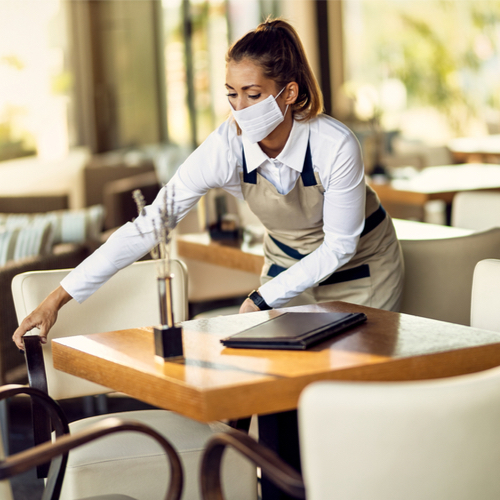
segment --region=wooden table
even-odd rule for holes
[[[297,422],[295,410],[301,391],[312,381],[327,380],[401,381],[445,377],[480,371],[500,364],[500,334],[408,315],[395,313],[339,302],[321,304],[185,322],[183,326],[185,361],[180,363],[162,361],[155,358],[152,330],[145,328],[63,338],[51,341],[55,368],[114,389],[151,404],[174,411],[199,421],[206,422],[222,419],[236,419],[259,413],[259,439],[300,471]],[[223,348],[220,339],[263,321],[286,310],[311,312],[332,311],[358,311],[367,314],[368,319],[366,323],[303,352]],[[276,491],[264,475],[262,484],[263,500],[290,498]]]
[[[213,241],[207,232],[198,233],[179,235],[176,238],[178,257],[183,258],[189,258],[234,269],[260,274],[264,263],[262,243],[250,244],[245,241]],[[393,220],[399,240],[434,239],[449,238],[463,236],[471,234],[472,230],[398,219]]]
[[[391,312],[340,302],[327,303],[190,321],[183,323],[185,362],[160,362],[154,355],[153,335],[150,327],[55,339],[51,342],[55,368],[111,388],[151,404],[174,411],[199,421],[207,422],[223,419],[233,419],[255,414],[265,414],[296,408],[299,394],[306,385],[317,380],[410,380],[442,377],[472,372],[500,365],[500,334],[419,317]],[[219,340],[288,310],[310,312],[333,311],[363,311],[369,319],[366,323],[304,352],[239,349],[225,348]]]
[[[393,217],[407,218],[407,211],[414,210],[413,214],[422,220],[424,207],[430,200],[443,200],[447,205],[449,213],[454,195],[460,191],[480,190],[500,190],[500,165],[484,164],[464,164],[434,167],[427,167],[408,178],[394,179],[387,183],[380,184],[376,183],[370,184],[380,198],[382,204]]]
[[[475,162],[500,163],[500,134],[477,137],[462,137],[451,140],[448,145],[454,160],[458,163],[463,162]]]

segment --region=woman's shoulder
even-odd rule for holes
[[[311,143],[316,141],[320,144],[330,144],[331,146],[336,148],[340,146],[359,148],[359,143],[355,135],[350,128],[338,120],[325,114],[322,114],[309,121]]]
[[[337,139],[337,138],[350,137],[354,137],[354,135],[350,128],[340,121],[328,115],[324,114],[321,114],[316,117],[310,120],[309,123],[312,131],[321,134],[326,134],[330,137]]]

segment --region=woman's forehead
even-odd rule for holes
[[[266,86],[270,84],[274,84],[274,81],[264,76],[262,67],[256,63],[248,59],[244,59],[238,62],[234,61],[228,62],[226,66],[226,82],[229,86],[238,85],[239,87],[250,86]]]

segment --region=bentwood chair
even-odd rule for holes
[[[479,262],[475,268],[473,277],[471,307],[471,326],[494,331],[500,331],[500,260],[496,259],[486,259]]]
[[[59,500],[61,489],[63,484],[68,456],[68,452],[108,435],[127,432],[139,435],[141,440],[145,440],[144,435],[153,439],[152,443],[156,446],[159,456],[158,461],[163,462],[164,474],[164,487],[159,490],[155,498],[164,498],[168,500],[180,500],[183,482],[182,466],[178,456],[171,444],[160,434],[153,429],[139,422],[117,418],[108,418],[96,423],[84,430],[70,435],[68,423],[60,406],[44,392],[37,389],[18,385],[7,385],[0,388],[0,399],[10,398],[19,395],[27,395],[45,409],[50,415],[55,431],[55,440],[37,446],[0,460],[0,484],[8,486],[7,480],[31,469],[40,464],[49,462],[50,467],[43,495],[43,500]],[[83,500],[135,500],[127,495],[114,494],[89,497]],[[170,469],[170,481],[167,489],[166,471]],[[2,491],[2,499],[7,500],[12,496],[3,496],[4,492],[11,495],[12,491]],[[159,455],[166,455],[168,459],[168,463]],[[141,483],[141,477],[136,477],[136,482]],[[106,438],[103,442],[107,442],[110,438]],[[162,495],[166,489],[166,496]]]
[[[471,299],[472,279],[475,266],[481,260],[492,258],[500,260],[500,228],[494,228],[489,230],[470,234],[471,235],[442,239],[418,240],[400,240],[404,258],[405,273],[401,312],[454,323],[469,325]]]
[[[451,222],[452,226],[481,231],[495,227],[500,227],[500,192],[480,191],[464,191],[456,194],[453,199],[452,203]]]
[[[70,499],[108,492],[127,494],[142,500],[150,500],[165,479],[158,457],[158,452],[133,436],[112,436],[108,442],[99,442],[70,454],[61,498]],[[153,260],[133,264],[122,270],[81,305],[72,300],[62,308],[50,333],[50,339],[68,336],[94,333],[155,325],[159,320],[159,309],[156,282],[156,264]],[[181,458],[185,474],[184,500],[199,500],[198,470],[204,445],[213,432],[229,430],[224,423],[203,424],[168,411],[151,409],[127,412],[123,418],[138,420],[152,427],[171,441]],[[50,342],[41,346],[38,337],[25,336],[26,354],[30,384],[45,390],[48,385],[48,394],[56,400],[107,393],[110,389],[58,371],[53,368]],[[24,273],[13,278],[12,287],[16,313],[20,321],[39,304],[48,293],[56,287],[69,270]],[[229,456],[225,464],[225,482],[230,499],[255,499],[256,481],[256,469],[241,459],[231,460]],[[172,261],[172,291],[175,322],[187,319],[187,279],[185,266],[179,261]],[[40,443],[48,439],[47,422],[38,417],[34,421],[36,434]],[[100,415],[79,420],[70,424],[71,432],[82,430],[89,424],[97,422],[106,416]],[[137,483],[136,477],[141,477],[141,484]],[[43,363],[44,370],[37,369]]]
[[[469,499],[494,500],[500,498],[500,476],[497,472],[500,455],[500,367],[479,373],[437,380],[401,382],[318,382],[307,387],[300,397],[298,409],[302,475],[292,470],[271,452],[247,436],[237,432],[213,437],[208,444],[202,463],[202,488],[204,500],[220,500],[219,459],[226,446],[234,448],[262,467],[262,472],[290,495],[309,500],[344,500],[363,499],[376,500]]]

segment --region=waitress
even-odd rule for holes
[[[264,243],[265,260],[259,289],[251,293],[239,309],[241,313],[285,306],[339,300],[390,310],[398,310],[402,291],[403,265],[400,247],[391,219],[381,205],[375,193],[365,184],[364,167],[358,142],[352,132],[338,121],[321,113],[323,108],[322,96],[296,31],[284,20],[267,20],[236,42],[227,53],[226,89],[232,115],[200,145],[180,167],[172,179],[155,200],[134,223],[129,222],[114,233],[109,240],[70,273],[61,283],[20,325],[12,337],[19,348],[23,348],[22,335],[37,326],[44,343],[60,308],[71,299],[82,302],[118,271],[148,253],[155,244],[153,222],[158,216],[164,189],[173,189],[180,220],[211,188],[222,188],[239,199],[244,199],[266,228]]]

